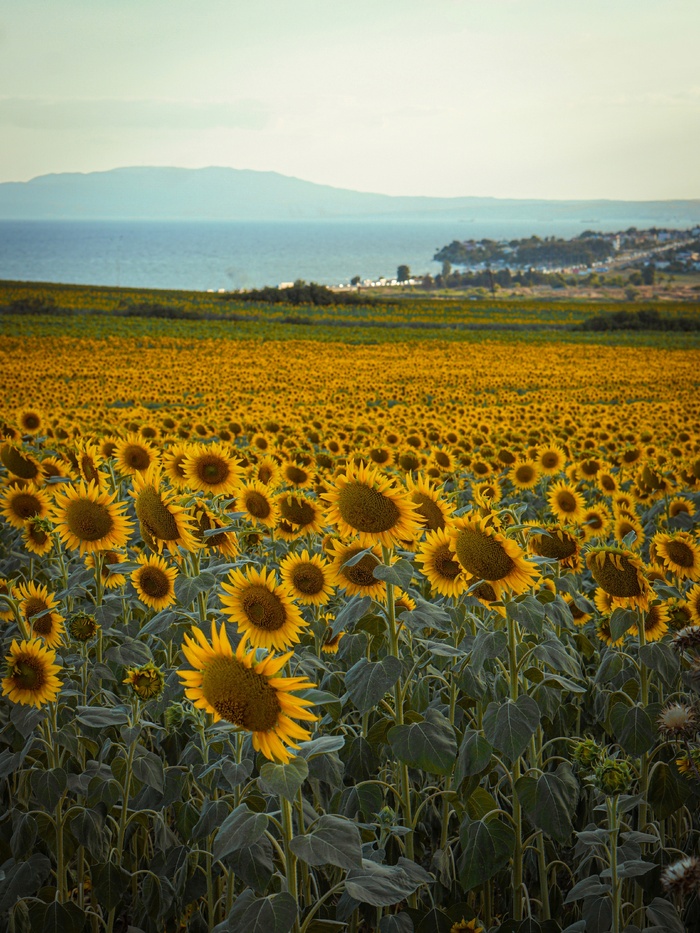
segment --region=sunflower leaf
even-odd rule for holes
[[[346,672],[345,683],[351,699],[359,711],[363,713],[371,710],[395,684],[399,678],[402,669],[401,660],[389,654],[379,662],[370,662],[366,658],[362,658]]]
[[[535,700],[526,695],[522,695],[515,701],[509,699],[502,703],[490,702],[483,717],[483,729],[487,740],[512,761],[521,755],[539,725],[540,719],[540,710]]]
[[[231,852],[254,843],[261,837],[267,828],[268,822],[268,816],[264,813],[256,813],[249,809],[246,804],[241,804],[226,817],[221,825],[214,840],[213,855],[215,860],[222,859]]]
[[[287,892],[273,894],[263,898],[256,898],[254,894],[250,889],[246,889],[236,900],[226,922],[228,930],[233,931],[244,930],[248,933],[289,933],[293,926],[297,915],[297,908],[294,898]]]
[[[465,893],[473,889],[493,877],[507,862],[511,854],[515,840],[514,830],[511,826],[497,819],[477,820],[468,824],[460,835],[463,851],[458,866],[460,884]]]
[[[449,774],[453,766],[458,751],[453,725],[436,709],[427,709],[424,721],[391,727],[388,733],[389,742],[397,758],[412,767],[421,769],[430,773]]]
[[[388,566],[384,564],[380,564],[375,567],[373,571],[373,575],[375,579],[382,580],[397,586],[404,590],[408,588],[411,582],[413,575],[413,565],[407,560],[402,559],[396,563]]]
[[[356,825],[348,819],[333,815],[324,814],[312,825],[306,834],[294,837],[290,843],[290,847],[297,857],[312,866],[332,865],[349,870],[362,867],[362,849],[360,833]]]
[[[335,637],[342,631],[349,629],[360,619],[364,616],[369,609],[372,603],[372,599],[366,595],[362,597],[352,597],[343,607],[337,615],[332,625],[331,636]]]
[[[267,762],[261,767],[258,782],[259,788],[265,793],[276,796],[281,796],[290,801],[294,800],[299,789],[308,775],[309,769],[307,761],[302,757],[298,755],[286,764],[280,764],[272,762]]]

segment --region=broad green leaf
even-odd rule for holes
[[[184,608],[189,607],[194,601],[199,593],[216,592],[218,580],[211,572],[204,571],[196,577],[190,577],[179,574],[175,581],[175,592],[179,605]]]
[[[337,614],[332,624],[331,636],[335,637],[341,632],[350,628],[369,611],[372,603],[371,598],[367,596],[359,597],[355,596],[350,598],[348,601]]]
[[[262,836],[257,842],[250,846],[243,847],[229,854],[227,858],[227,863],[232,871],[244,882],[258,892],[263,893],[270,881],[274,872],[274,864],[272,858],[272,845],[266,836]]]
[[[86,920],[86,914],[74,903],[61,903],[54,901],[46,905],[41,922],[42,933],[81,933]]]
[[[489,742],[479,733],[471,729],[466,729],[459,751],[454,777],[455,787],[459,787],[465,777],[480,774],[490,762],[493,750]]]
[[[687,782],[680,780],[671,766],[658,760],[650,771],[647,797],[647,801],[651,806],[657,819],[664,819],[670,816],[683,806],[690,795],[690,790]]]
[[[104,834],[105,817],[99,809],[86,809],[80,811],[70,822],[71,831],[79,843],[85,847],[96,862],[103,860],[108,853],[106,847],[108,841]]]
[[[276,796],[281,796],[290,801],[294,800],[299,789],[308,775],[309,767],[305,759],[298,755],[286,764],[280,764],[272,762],[267,762],[261,767],[258,785],[263,792]]]
[[[244,803],[233,810],[221,825],[214,840],[213,855],[215,859],[221,859],[230,853],[244,846],[250,846],[260,838],[267,828],[268,818],[265,813],[255,813]]]
[[[651,749],[654,743],[655,733],[654,726],[646,710],[640,706],[634,706],[626,711],[620,732],[616,736],[624,751],[633,756],[639,756]]]
[[[297,857],[314,867],[329,864],[345,869],[362,868],[362,845],[359,831],[356,825],[349,820],[338,816],[324,814],[310,828],[306,834],[294,837],[290,843],[290,847]]]
[[[67,787],[67,774],[61,767],[44,771],[31,771],[30,782],[33,792],[42,806],[50,811],[54,809]]]
[[[427,772],[445,775],[451,772],[457,753],[457,745],[453,725],[438,711],[430,708],[426,712],[424,721],[394,727],[389,730],[388,738],[394,754],[402,761],[414,768],[418,768]]]
[[[290,894],[285,892],[271,895],[263,898],[256,898],[251,889],[246,889],[236,900],[227,919],[228,929],[232,931],[245,931],[245,933],[289,933],[293,926],[297,916],[297,907],[294,899]]]
[[[190,835],[192,841],[208,837],[222,824],[229,812],[229,805],[223,800],[211,800],[207,798],[203,803],[198,821],[194,826]]]
[[[673,650],[670,645],[662,642],[654,642],[643,646],[639,650],[640,659],[644,665],[656,671],[669,687],[673,686],[680,671],[680,661],[678,653]]]
[[[164,774],[163,763],[161,759],[153,753],[142,747],[138,746],[135,751],[133,762],[133,772],[136,779],[162,793],[164,786]]]
[[[408,560],[402,559],[391,565],[379,564],[374,568],[373,573],[375,578],[395,585],[406,591],[410,585],[413,574],[413,566]]]
[[[487,821],[480,820],[469,823],[461,837],[463,851],[458,864],[459,879],[462,890],[465,894],[487,881],[506,865],[511,855],[515,842],[515,834],[511,826],[497,819],[491,819]]]
[[[298,755],[307,760],[311,760],[319,755],[332,753],[338,751],[344,747],[346,738],[342,735],[325,735],[303,743],[299,746]]]
[[[104,729],[110,726],[123,725],[128,722],[128,715],[125,707],[117,707],[113,708],[101,707],[78,706],[76,710],[76,717],[80,723],[90,728]]]
[[[545,617],[545,607],[533,596],[529,594],[511,601],[506,604],[506,612],[508,617],[516,621],[527,630],[539,635],[542,631],[543,622]]]
[[[571,816],[573,810],[569,789],[556,772],[547,772],[536,778],[528,776],[522,777],[516,782],[515,789],[525,811],[536,827],[541,829],[558,842],[563,843],[568,842],[573,831]]]
[[[470,667],[474,668],[478,672],[483,667],[484,661],[493,658],[504,656],[507,648],[507,636],[505,632],[500,630],[495,631],[481,630],[477,634],[471,649]]]
[[[372,710],[398,680],[402,669],[401,660],[389,654],[379,662],[371,662],[364,658],[360,659],[345,675],[345,684],[351,699],[359,711],[363,713]]]
[[[627,633],[630,628],[637,626],[639,619],[638,613],[632,610],[621,608],[616,608],[612,613],[610,617],[610,631],[613,642],[616,641]]]
[[[361,868],[351,870],[348,874],[346,880],[346,891],[354,900],[377,907],[389,906],[400,902],[414,892],[419,886],[399,864],[392,866],[384,865],[363,859]]]
[[[522,695],[515,702],[509,699],[502,703],[493,702],[488,705],[483,718],[483,727],[485,736],[492,746],[504,754],[512,761],[519,757],[526,748],[540,721],[540,711],[536,702],[526,695]]]
[[[646,908],[647,918],[659,928],[664,930],[664,933],[687,933],[687,930],[680,918],[674,905],[670,901],[656,896]]]
[[[119,906],[122,897],[130,883],[131,877],[130,873],[120,866],[112,862],[106,862],[92,867],[91,875],[94,890],[102,908],[108,911]]]

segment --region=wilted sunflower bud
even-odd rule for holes
[[[595,781],[599,789],[608,796],[615,796],[627,792],[631,787],[633,776],[629,764],[623,759],[606,758],[595,767]]]
[[[141,699],[148,700],[160,696],[163,692],[165,681],[164,675],[160,668],[155,665],[151,662],[140,667],[127,669],[127,675],[123,682],[131,685],[134,691]]]
[[[100,627],[93,615],[83,612],[78,612],[69,618],[68,623],[68,630],[72,638],[80,642],[86,642],[96,635]]]
[[[673,647],[680,652],[687,650],[695,650],[700,652],[700,625],[691,625],[683,628],[676,633],[673,637]]]
[[[689,738],[696,734],[700,725],[696,711],[691,705],[676,702],[667,705],[660,713],[657,722],[660,734],[668,738],[678,739]]]
[[[666,868],[661,876],[662,885],[668,893],[679,894],[684,898],[700,891],[700,859],[694,856],[686,856]]]
[[[572,756],[575,762],[580,766],[582,770],[593,772],[594,768],[601,758],[604,750],[596,743],[594,739],[585,739],[574,744],[572,750]]]

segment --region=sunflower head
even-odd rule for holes
[[[56,658],[55,651],[43,645],[39,638],[18,642],[14,640],[11,645],[10,654],[6,656],[7,666],[6,676],[2,680],[2,696],[8,696],[13,703],[34,706],[38,708],[56,699],[61,687],[61,682],[56,675],[62,667],[55,663]]]
[[[159,697],[163,692],[165,684],[165,677],[163,671],[151,661],[146,664],[135,668],[128,668],[123,683],[130,685],[137,696],[144,701]]]
[[[539,574],[535,566],[526,560],[524,555],[517,543],[494,529],[486,518],[472,519],[466,516],[457,520],[451,534],[453,548],[459,562],[466,573],[473,582],[481,580],[490,583],[499,598],[503,589],[517,593],[522,593],[533,585]]]
[[[250,566],[246,571],[234,570],[230,572],[227,581],[221,585],[225,595],[221,595],[222,612],[229,616],[252,646],[283,650],[299,642],[301,632],[307,625],[286,587],[278,584],[274,572],[263,569],[259,571]]]
[[[132,582],[139,598],[144,604],[159,611],[175,603],[175,580],[177,576],[177,570],[167,564],[163,557],[154,554],[149,556],[139,555],[137,561],[141,566],[131,574]]]
[[[82,642],[87,642],[96,635],[100,627],[94,616],[82,611],[80,611],[69,617],[67,624],[68,632],[75,641]]]
[[[617,796],[628,792],[632,785],[633,775],[630,765],[625,759],[605,758],[595,767],[595,782],[598,788],[607,796]]]
[[[217,442],[209,444],[197,444],[188,448],[188,453],[181,465],[188,486],[192,489],[216,495],[228,495],[232,493],[240,481],[243,472],[239,463],[222,443]]]
[[[586,558],[586,564],[598,586],[606,593],[621,604],[646,608],[648,604],[649,585],[644,575],[641,562],[630,550],[612,547],[590,548]]]

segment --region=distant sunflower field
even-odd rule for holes
[[[278,329],[235,340],[214,324],[187,322],[191,334],[161,321],[147,334],[104,314],[62,329],[58,320],[6,335],[0,345],[0,622],[4,648],[0,725],[0,929],[41,933],[372,933],[558,933],[682,933],[700,929],[700,351],[692,348],[518,340],[379,339],[376,343],[280,338]]]

